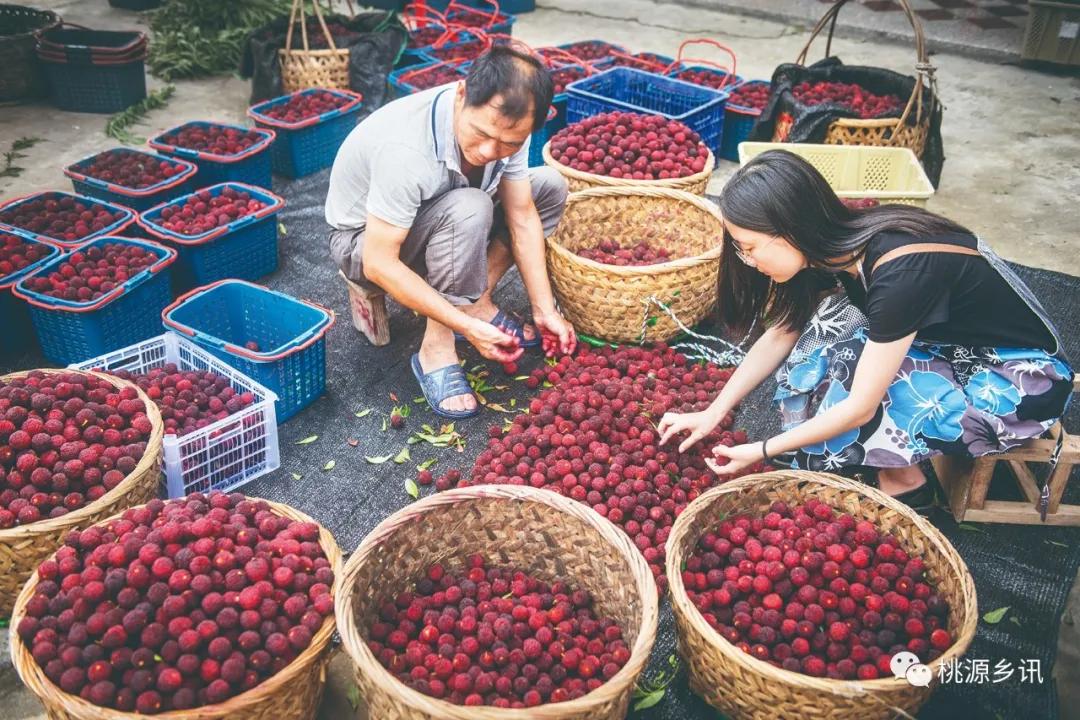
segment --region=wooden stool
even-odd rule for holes
[[[1041,525],[1080,525],[1080,505],[1061,505],[1061,499],[1073,468],[1080,463],[1080,437],[1069,435],[1059,421],[1049,431],[1049,437],[1030,440],[1018,447],[1000,454],[972,459],[938,455],[930,460],[948,498],[951,510],[958,522],[967,521]],[[1008,501],[986,500],[996,464],[1005,461],[1027,501]],[[1045,522],[1041,519],[1037,506],[1040,495],[1040,484],[1028,463],[1048,463],[1060,442],[1061,446],[1058,462],[1048,480],[1049,502]],[[1080,378],[1074,381],[1073,393],[1080,391]]]
[[[390,341],[389,322],[386,307],[385,292],[368,290],[352,281],[339,270],[339,274],[345,283],[348,290],[350,308],[353,326],[367,337],[370,342],[377,346],[387,345]]]

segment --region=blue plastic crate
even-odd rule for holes
[[[272,182],[272,165],[270,149],[275,142],[276,135],[273,130],[201,121],[193,121],[170,129],[151,139],[148,144],[153,148],[169,156],[181,158],[194,163],[198,168],[198,184],[204,187],[225,182],[238,182],[270,189]],[[228,156],[177,146],[167,140],[183,130],[192,126],[197,127],[215,126],[245,132],[254,131],[262,137],[259,141],[239,154]]]
[[[0,224],[16,228],[25,236],[68,250],[81,246],[98,237],[123,234],[135,221],[136,213],[128,207],[86,196],[60,191],[43,191],[12,200],[0,206]],[[18,210],[31,203],[42,200],[63,203],[69,200],[74,203],[103,206],[118,219],[102,229],[74,239],[59,238],[36,232],[18,222]]]
[[[107,114],[119,112],[146,98],[146,87],[144,63],[141,58],[130,62],[113,64],[58,62],[40,59],[49,83],[51,103],[63,111]]]
[[[748,139],[752,129],[762,110],[735,104],[729,100],[726,105],[725,112],[724,131],[719,156],[730,161],[739,162],[738,145]],[[771,86],[770,80],[748,80],[736,87],[761,86]]]
[[[163,313],[164,325],[189,338],[229,365],[277,394],[276,414],[279,422],[284,422],[315,400],[324,391],[326,374],[325,335],[334,322],[333,311],[254,284],[236,280],[225,280],[194,290],[174,303]],[[251,350],[245,347],[250,342],[255,342],[260,350]]]
[[[197,168],[194,164],[184,160],[128,148],[114,148],[84,159],[65,168],[64,173],[71,179],[74,191],[83,195],[122,205],[140,212],[160,203],[190,192]],[[176,175],[144,188],[134,189],[86,175],[85,172],[99,156],[107,153],[140,156],[146,162],[158,163],[165,162],[181,168]]]
[[[4,327],[4,332],[0,333],[0,356],[11,356],[26,350],[32,343],[34,336],[27,304],[14,296],[11,290],[12,286],[22,278],[27,277],[59,255],[61,251],[55,246],[33,239],[29,235],[12,228],[0,227],[0,245],[6,245],[8,238],[15,237],[24,244],[45,248],[46,253],[43,257],[21,269],[0,277],[0,327]]]
[[[450,42],[438,47],[433,45],[426,48],[421,52],[427,60],[438,62],[470,62],[475,58],[455,58],[447,57],[446,53],[454,49],[476,41],[476,37],[470,33],[466,32],[459,33],[464,39],[454,42]]]
[[[13,294],[30,304],[31,319],[44,355],[53,362],[63,365],[81,361],[138,342],[161,332],[160,313],[172,299],[168,272],[162,272],[177,258],[174,250],[149,241],[117,236],[106,236],[94,240],[81,247],[78,252],[105,244],[120,244],[144,247],[159,257],[156,262],[101,298],[86,302],[57,299],[30,289],[26,284],[29,276],[24,276],[14,285]],[[41,266],[32,276],[47,275],[67,259],[71,253],[66,253]]]
[[[613,68],[594,76],[571,83],[568,88],[567,122],[571,124],[588,117],[617,110],[659,115],[682,122],[697,132],[702,140],[713,153],[718,153],[722,139],[726,95],[711,89],[629,68]]]
[[[561,94],[557,104],[553,102],[545,123],[543,127],[533,132],[531,136],[529,152],[529,167],[536,167],[544,165],[543,152],[543,147],[555,133],[565,127],[565,94]]]
[[[250,108],[248,114],[259,127],[272,129],[278,134],[271,151],[273,172],[292,178],[303,177],[332,166],[339,147],[355,126],[362,106],[361,95],[352,91],[320,88],[311,88],[263,102]],[[318,93],[327,93],[347,99],[346,105],[298,122],[286,122],[268,116],[264,113],[272,107],[289,102],[293,97],[310,95]]]
[[[228,224],[195,236],[181,235],[160,225],[161,214],[165,207],[181,207],[192,194],[184,196],[145,211],[139,217],[138,224],[155,238],[177,248],[179,257],[175,273],[177,288],[183,290],[227,278],[258,279],[276,270],[278,263],[278,238],[277,215],[284,202],[282,198],[265,189],[239,183],[222,183],[193,193],[207,192],[214,198],[227,188],[250,193],[251,197],[267,204],[262,210],[236,219]]]
[[[413,85],[410,81],[414,73],[422,74],[425,70],[442,65],[450,65],[437,61],[429,61],[420,64],[394,71],[389,76],[388,81],[397,97],[403,97],[427,89]],[[454,67],[461,79],[466,78],[468,62]]]

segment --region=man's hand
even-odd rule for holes
[[[543,343],[543,349],[546,356],[553,356],[557,354],[568,355],[572,354],[576,348],[577,338],[573,326],[557,311],[553,310],[548,313],[538,314],[534,313],[534,323],[541,335]]]
[[[472,344],[483,357],[503,363],[516,361],[525,351],[519,344],[516,337],[501,330],[489,323],[471,317],[469,322],[461,331],[466,339]]]

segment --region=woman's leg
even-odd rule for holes
[[[892,496],[899,495],[916,490],[926,484],[927,479],[918,463],[909,466],[896,468],[880,468],[877,475],[879,488],[883,493]]]

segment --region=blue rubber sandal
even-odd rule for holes
[[[505,312],[500,308],[496,315],[488,322],[495,327],[500,327],[509,334],[515,336],[518,340],[521,347],[526,348],[531,348],[539,346],[541,342],[540,334],[537,328],[533,327],[534,331],[534,336],[532,340],[526,340],[524,327],[525,323],[514,314]],[[455,340],[463,340],[465,337],[458,333],[454,333]]]
[[[411,368],[420,385],[423,394],[430,407],[437,415],[450,419],[462,419],[472,417],[478,414],[480,410],[479,404],[472,410],[455,411],[443,409],[440,403],[448,398],[460,395],[473,394],[464,370],[459,364],[453,364],[424,374],[417,354],[413,354],[410,361]]]

